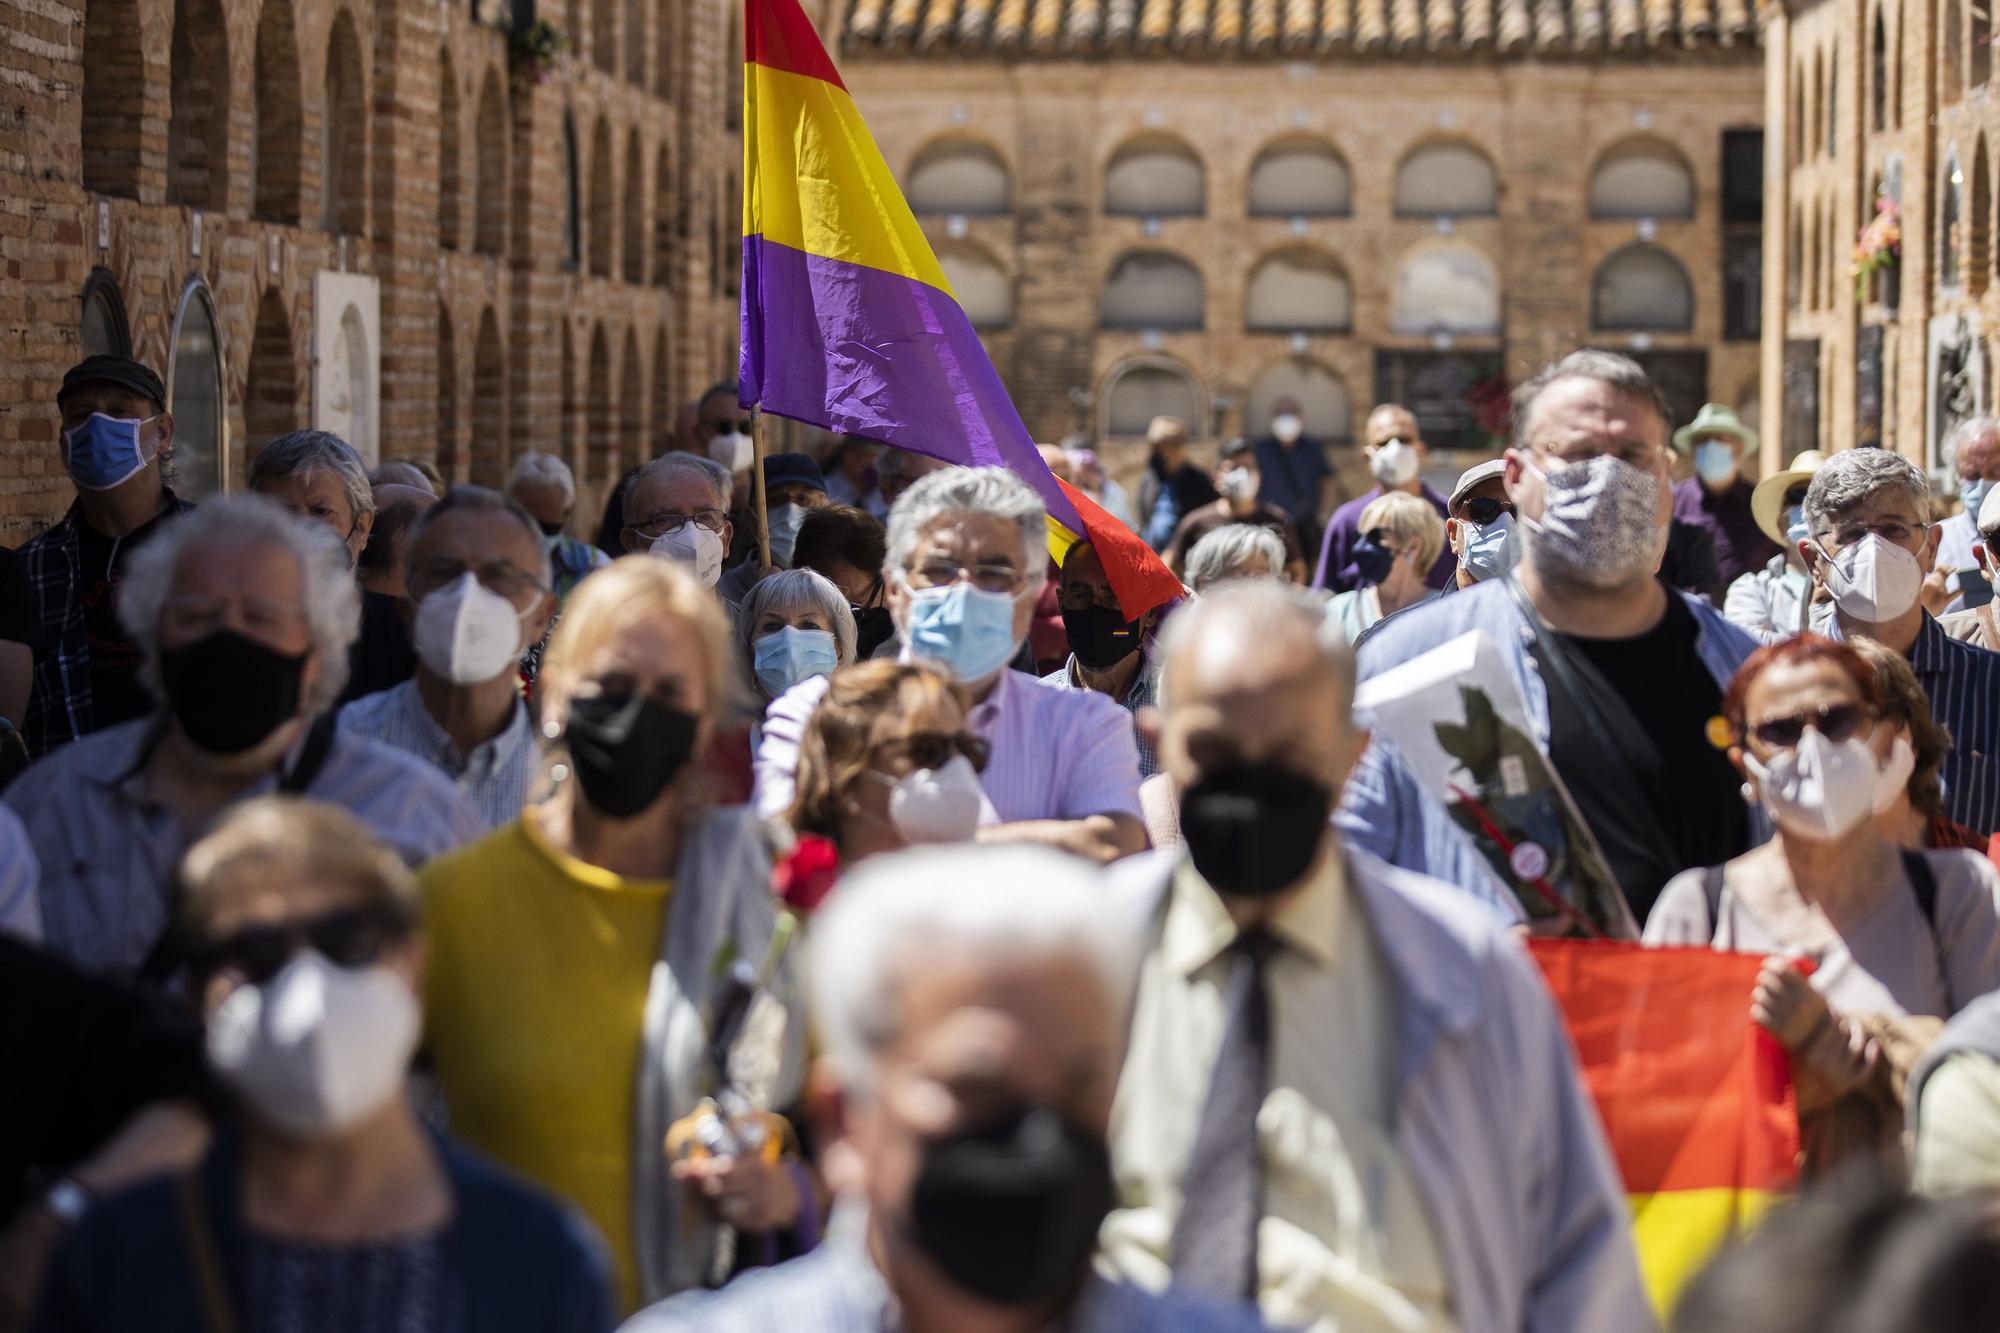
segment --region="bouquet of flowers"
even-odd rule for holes
[[[1896,200],[1886,195],[1877,197],[1875,216],[1863,227],[1856,242],[1850,274],[1856,281],[1857,302],[1865,302],[1870,281],[1876,273],[1892,268],[1900,261],[1900,213]]]
[[[548,20],[542,18],[510,39],[510,62],[514,78],[524,87],[540,86],[550,77],[556,58],[568,45],[563,33]]]

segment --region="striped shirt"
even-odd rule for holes
[[[415,677],[397,686],[357,699],[341,708],[336,722],[339,730],[377,740],[429,762],[453,780],[489,828],[502,828],[518,819],[540,768],[540,751],[526,705],[517,700],[511,719],[500,733],[461,756],[451,738],[424,705]]]
[[[1125,695],[1117,701],[1134,719],[1134,738],[1138,756],[1139,770],[1142,780],[1161,771],[1156,751],[1137,727],[1137,716],[1143,708],[1152,707],[1156,702],[1159,671],[1151,662],[1142,662],[1140,668]],[[1079,678],[1076,658],[1072,654],[1064,667],[1040,678],[1043,685],[1062,690],[1085,690]]]
[[[1945,816],[1981,835],[2000,831],[2000,654],[1951,638],[1927,611],[1908,656],[1912,670],[1929,697],[1933,718],[1950,732],[1953,746],[1946,752],[1940,771]]]
[[[863,1246],[865,1219],[840,1208],[834,1221],[841,1233],[804,1258],[742,1275],[721,1290],[688,1292],[640,1312],[624,1325],[619,1333],[857,1333],[891,1333],[904,1327],[892,1294]],[[1268,1327],[1250,1307],[1223,1304],[1173,1291],[1156,1294],[1090,1274],[1071,1306],[1045,1326],[1045,1333],[1255,1333]]]

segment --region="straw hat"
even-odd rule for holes
[[[1753,518],[1761,531],[1782,548],[1789,548],[1790,540],[1782,524],[1785,494],[1797,486],[1808,481],[1826,461],[1825,455],[1816,450],[1806,450],[1795,456],[1789,468],[1762,478],[1754,487],[1750,502]]]
[[[1697,438],[1708,435],[1727,435],[1737,442],[1740,452],[1756,451],[1759,443],[1757,433],[1742,422],[1733,410],[1723,404],[1707,403],[1702,406],[1694,419],[1675,432],[1672,438],[1675,448],[1684,453],[1690,452]]]

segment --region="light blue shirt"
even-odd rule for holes
[[[342,707],[336,719],[339,730],[377,740],[430,763],[455,782],[489,828],[501,828],[517,820],[540,770],[540,750],[526,705],[517,699],[510,721],[500,733],[461,756],[450,737],[424,706],[415,677],[401,684],[355,700]]]

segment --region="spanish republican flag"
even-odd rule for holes
[[[1078,541],[1092,542],[1128,620],[1183,594],[1179,582],[1137,536],[1048,470],[821,42],[795,0],[745,0],[744,191],[740,388],[743,405],[967,466],[1005,466],[1039,491],[1049,515],[1049,550],[1059,565]]]
[[[1758,956],[1594,941],[1538,939],[1529,944],[1564,1013],[1582,1068],[1630,1197],[1641,1267],[1656,1309],[1665,1317],[1682,1287],[1724,1241],[1741,1231],[1797,1184],[1800,1141],[1795,1101],[1785,1054],[1749,1017],[1750,1000],[1762,959]]]

